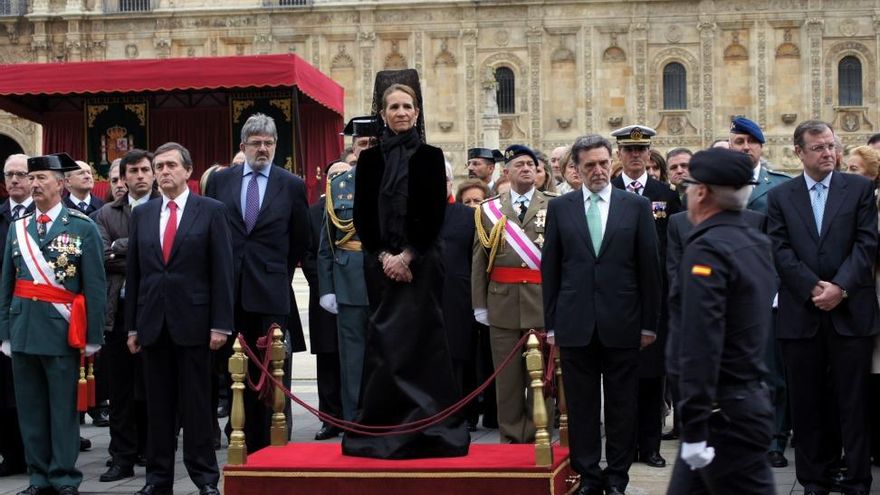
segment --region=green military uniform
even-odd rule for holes
[[[27,299],[12,295],[17,280],[34,280],[23,258],[27,252],[27,246],[21,246],[16,234],[17,224],[24,221],[33,246],[40,250],[59,281],[67,291],[84,295],[86,300],[87,322],[86,343],[93,345],[102,344],[106,289],[101,239],[95,224],[85,215],[75,210],[69,210],[63,206],[41,242],[37,232],[36,214],[29,215],[13,223],[8,233],[0,281],[0,341],[10,341],[18,411],[31,485],[41,488],[48,487],[79,486],[83,476],[75,467],[79,449],[79,426],[76,405],[80,358],[80,350],[68,346],[68,323],[51,303],[32,298]]]
[[[792,178],[783,173],[771,170],[765,166],[762,161],[756,184],[749,198],[747,205],[748,209],[762,213],[766,215],[768,210],[767,201],[767,193],[773,188],[791,179]]]
[[[491,272],[499,268],[527,269],[527,265],[512,247],[508,245],[501,231],[492,240],[493,225],[482,206],[476,210],[477,233],[474,244],[471,275],[473,309],[487,308],[493,361],[496,368],[511,351],[522,335],[530,329],[544,329],[544,317],[541,284],[537,283],[503,283],[491,280]],[[531,396],[528,386],[530,382],[523,357],[516,359],[497,377],[496,390],[499,429],[501,441],[509,443],[529,443],[534,441],[535,429],[532,419]],[[519,225],[527,236],[538,247],[542,247],[544,226],[548,202],[556,194],[535,190],[522,222],[518,217],[511,202],[511,193],[487,199],[483,204],[500,198],[500,210],[509,222]]]
[[[320,295],[335,294],[338,307],[337,321],[343,415],[346,420],[354,420],[359,397],[364,358],[366,330],[369,313],[369,305],[363,267],[364,255],[353,222],[353,210],[356,168],[338,175],[329,182],[326,197],[326,213],[318,253],[318,275]]]

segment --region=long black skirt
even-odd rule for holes
[[[367,425],[397,425],[427,418],[454,404],[462,395],[454,379],[447,338],[444,329],[441,303],[444,269],[438,248],[433,248],[411,264],[413,279],[411,283],[397,283],[385,277],[375,255],[365,255],[365,273],[371,305],[371,314],[368,325],[363,376],[356,422]],[[462,414],[456,414],[440,423],[417,432],[376,437],[347,432],[342,443],[344,455],[389,459],[402,459],[463,456],[468,454],[470,439]]]

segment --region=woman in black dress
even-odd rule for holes
[[[365,252],[364,266],[371,311],[367,335],[365,358],[357,422],[366,425],[396,425],[428,418],[453,404],[462,396],[453,379],[452,366],[442,316],[442,296],[444,272],[439,235],[443,224],[446,201],[444,157],[441,150],[423,143],[416,125],[419,113],[418,98],[410,86],[393,84],[383,93],[381,116],[386,124],[378,146],[363,151],[359,157],[354,208],[354,222]],[[455,415],[440,423],[418,432],[379,437],[347,433],[343,441],[343,453],[348,455],[392,459],[463,456],[468,453],[469,437],[462,417]]]

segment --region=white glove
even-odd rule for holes
[[[474,317],[476,321],[482,324],[487,326],[489,325],[488,318],[488,312],[487,308],[474,308]]]
[[[772,304],[772,308],[774,309],[778,309],[778,291],[774,296],[774,298]]]
[[[0,352],[8,357],[11,357],[11,345],[9,340],[1,342],[0,345]]]
[[[715,454],[714,447],[707,447],[706,441],[695,443],[687,443],[683,442],[681,445],[681,458],[690,466],[691,470],[701,469],[710,464],[714,458]]]
[[[90,357],[100,350],[102,346],[98,344],[87,344],[85,349],[85,353],[86,357]]]
[[[334,314],[338,314],[338,307],[336,298],[336,294],[327,294],[319,298],[319,304],[322,308],[330,313]]]

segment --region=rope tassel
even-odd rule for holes
[[[80,359],[79,378],[77,388],[77,412],[86,412],[88,409],[88,386],[86,376],[85,353],[81,350]]]

